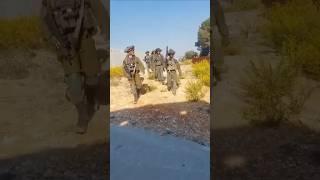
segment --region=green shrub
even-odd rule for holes
[[[124,73],[122,67],[118,66],[120,67],[111,67],[110,70],[110,77],[113,78],[119,78],[124,76]]]
[[[288,120],[292,115],[299,114],[307,98],[310,94],[302,88],[296,88],[297,83],[296,72],[290,65],[282,61],[273,68],[271,64],[261,63],[257,65],[252,62],[246,71],[247,79],[242,79],[241,84],[242,91],[241,96],[246,104],[246,106],[243,111],[243,117],[256,125],[277,125],[283,121]]]
[[[198,101],[205,96],[205,94],[203,90],[203,83],[200,81],[188,81],[185,88],[186,98],[189,101]]]
[[[31,49],[40,48],[46,45],[43,40],[43,32],[41,28],[40,21],[41,20],[37,17],[18,17],[20,18],[10,19],[0,19],[0,48],[2,49],[19,48],[24,48]]]
[[[210,85],[210,65],[209,61],[205,60],[201,61],[199,63],[193,64],[193,69],[192,71],[194,76],[198,78],[203,84],[204,85],[209,87]]]
[[[185,58],[187,59],[191,59],[196,56],[198,56],[198,53],[192,50],[188,51],[185,53]]]
[[[264,25],[264,29],[263,33],[266,40],[272,44],[275,48],[292,66],[305,73],[309,77],[320,80],[320,22],[317,17],[320,17],[320,12],[312,0],[293,0],[283,5],[275,5],[266,12],[266,17],[269,21]]]

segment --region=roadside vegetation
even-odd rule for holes
[[[19,18],[9,19],[0,19],[0,48],[3,49],[11,49],[15,48],[32,49],[42,48],[42,47],[46,46],[46,44],[44,40],[44,35],[41,27],[40,20],[38,17],[17,17]]]

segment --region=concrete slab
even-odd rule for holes
[[[110,179],[113,180],[189,180],[209,180],[210,176],[210,148],[193,142],[170,136],[163,136],[147,131],[140,129],[136,129],[123,127],[111,126],[110,141],[111,141],[110,148]]]

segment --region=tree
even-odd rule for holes
[[[199,47],[202,48],[206,48],[210,46],[210,18],[209,18],[203,22],[202,23],[200,27],[199,26],[198,35],[198,39]]]
[[[188,51],[185,53],[185,58],[187,59],[191,59],[196,56],[198,56],[198,53],[192,50]]]

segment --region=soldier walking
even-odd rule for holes
[[[156,75],[155,74],[155,64],[154,59],[155,51],[154,49],[151,53],[150,60],[151,64],[151,68],[153,77],[154,79]]]
[[[182,75],[181,69],[178,60],[174,58],[175,52],[174,50],[170,49],[168,52],[168,56],[169,56],[166,63],[167,75],[167,85],[168,91],[172,91],[173,94],[176,95],[176,91],[178,87],[179,79]],[[177,70],[179,73],[179,78],[177,75]]]
[[[134,97],[134,104],[136,104],[140,95],[142,86],[141,78],[139,74],[141,71],[144,75],[145,73],[145,69],[141,60],[136,56],[135,55],[134,46],[128,46],[125,50],[124,52],[128,54],[126,55],[125,59],[123,61],[123,69],[125,74],[128,79],[129,83],[130,83],[131,91]]]
[[[49,41],[55,46],[58,60],[63,66],[65,77],[65,82],[67,86],[66,97],[71,103],[75,105],[78,114],[77,133],[82,134],[86,133],[89,121],[92,119],[96,110],[98,103],[97,95],[98,89],[99,75],[101,68],[96,49],[94,40],[92,37],[98,33],[96,22],[98,18],[101,18],[101,10],[105,11],[103,14],[106,14],[106,10],[100,1],[86,0],[42,0],[41,16],[43,21],[43,27]],[[102,31],[107,29],[103,28],[103,24],[99,24]]]
[[[150,77],[149,73],[150,75],[150,72],[151,68],[152,70],[151,65],[151,56],[149,55],[149,51],[146,51],[145,54],[146,54],[144,58],[145,64],[146,62],[148,76]]]
[[[158,47],[155,51],[155,56],[154,54],[153,60],[155,64],[155,79],[158,81],[162,82],[163,85],[164,83],[164,79],[163,72],[165,69],[165,63],[163,55],[161,53],[161,49],[159,48]]]

